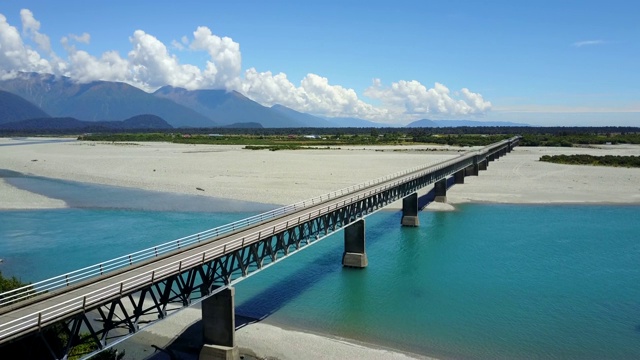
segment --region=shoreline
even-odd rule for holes
[[[435,360],[436,358],[374,343],[353,339],[340,337],[334,335],[272,322],[267,319],[250,321],[238,327],[237,320],[245,317],[236,313],[236,341],[240,354],[246,359],[277,359],[282,360],[308,358],[360,358],[386,360],[408,360],[412,359]],[[124,350],[127,358],[156,360],[165,359],[161,353],[153,350],[152,345],[172,351],[183,359],[197,359],[202,345],[200,337],[202,330],[199,305],[194,305],[170,316],[161,323],[155,324],[115,346],[119,350]],[[292,347],[290,343],[305,344],[305,347]],[[183,330],[179,333],[175,333],[176,326]]]
[[[132,190],[140,189],[178,195],[189,195],[205,198],[224,199],[284,206],[398,172],[458,156],[460,151],[471,149],[421,145],[401,146],[402,152],[393,146],[350,147],[329,152],[322,150],[284,151],[273,152],[244,150],[241,146],[172,144],[168,143],[143,143],[128,146],[65,140],[40,141],[0,138],[0,146],[5,146],[10,151],[0,152],[0,209],[68,208],[65,202],[22,190],[10,185],[3,177],[11,176],[10,172],[59,180],[69,180],[88,184],[114,186]],[[617,204],[640,203],[640,169],[553,164],[537,161],[543,155],[580,153],[628,155],[640,153],[640,146],[632,145],[581,148],[536,148],[516,147],[509,155],[489,164],[487,171],[481,171],[479,176],[466,176],[464,184],[452,186],[447,192],[448,203],[454,205],[464,203],[559,204],[590,203]],[[393,204],[393,208],[401,208],[400,204]]]

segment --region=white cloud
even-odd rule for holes
[[[403,122],[427,115],[456,116],[482,114],[491,109],[491,103],[484,100],[482,96],[465,88],[452,94],[446,86],[438,83],[429,89],[416,80],[394,82],[387,88],[377,79],[363,94],[380,102],[381,106],[375,106],[362,100],[353,89],[330,83],[329,79],[316,74],[307,74],[297,85],[288,79],[285,73],[260,72],[252,67],[243,72],[240,44],[227,37],[216,36],[209,28],[201,26],[194,31],[191,38],[185,36],[171,42],[171,50],[198,52],[206,52],[209,57],[204,67],[181,63],[178,57],[158,38],[141,30],[136,30],[129,39],[132,49],[123,57],[116,50],[97,55],[76,48],[76,43],[89,44],[92,37],[86,32],[79,35],[71,34],[61,39],[66,57],[58,57],[52,49],[49,37],[40,32],[41,25],[30,10],[24,8],[20,13],[24,36],[39,48],[40,53],[26,44],[17,29],[9,24],[4,16],[0,13],[0,77],[4,78],[20,71],[32,71],[67,76],[79,82],[88,82],[96,80],[121,81],[149,91],[168,85],[190,89],[219,89],[236,90],[265,105],[281,104],[299,111],[328,116],[348,116],[388,122]]]
[[[4,70],[3,72],[7,73],[19,71],[33,71],[50,73],[52,70],[51,64],[46,59],[42,58],[38,52],[25,45],[17,29],[9,24],[5,16],[0,13],[0,69]]]
[[[174,48],[181,51],[185,49],[184,45],[181,43],[175,40],[172,40],[171,44],[173,48]]]
[[[156,88],[167,85],[192,89],[200,88],[203,81],[202,75],[199,68],[190,64],[181,65],[175,55],[170,54],[166,47],[163,43],[153,36],[148,34],[141,30],[136,30],[130,40],[133,46],[133,50],[128,53],[129,70],[133,83],[138,84],[145,88],[150,89]]]
[[[204,77],[207,78],[207,85],[213,86],[219,88],[227,88],[240,76],[241,68],[241,60],[240,45],[228,37],[220,37],[213,34],[209,28],[200,26],[193,34],[194,39],[189,46],[194,50],[204,50],[208,52],[212,60],[207,61],[206,68],[204,71]]]
[[[254,67],[245,71],[244,79],[239,86],[238,90],[249,97],[267,106],[279,104],[304,112],[330,116],[349,116],[376,119],[386,118],[387,110],[377,108],[360,100],[353,89],[348,89],[338,85],[330,85],[328,79],[314,74],[309,74],[304,77],[299,86],[295,86],[284,73],[274,75],[270,72],[258,72]]]
[[[135,84],[129,76],[129,64],[125,59],[121,58],[117,52],[113,51],[103,53],[100,58],[95,57],[91,55],[86,51],[71,49],[68,55],[68,61],[66,69],[62,74],[82,83],[98,80],[102,80],[128,82],[141,87],[142,84]]]
[[[592,46],[597,45],[601,45],[607,43],[603,40],[585,40],[587,41],[582,41],[574,42],[571,46],[575,47]]]
[[[90,34],[86,33],[81,34],[83,35],[70,34],[69,37],[77,42],[87,44],[89,44],[91,39]]]
[[[393,83],[389,87],[385,87],[379,79],[374,79],[372,86],[366,89],[364,94],[373,99],[379,100],[384,107],[389,109],[393,112],[419,116],[434,115],[453,116],[476,115],[483,114],[491,109],[491,103],[483,99],[482,95],[472,92],[465,88],[460,91],[460,98],[456,98],[445,85],[436,82],[433,88],[429,89],[416,80],[408,81],[403,80]]]
[[[43,34],[39,32],[41,24],[33,17],[33,13],[27,9],[22,9],[20,13],[23,29],[23,33],[24,33],[31,37],[36,44],[44,51],[49,54],[52,52],[50,40],[48,36]]]

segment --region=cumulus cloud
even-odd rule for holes
[[[25,45],[19,31],[13,26],[8,23],[6,17],[0,13],[0,69],[4,70],[5,74],[18,71],[33,71],[50,73],[53,70],[48,60],[41,57],[39,53]]]
[[[24,33],[31,37],[38,46],[44,51],[49,54],[52,52],[50,40],[48,36],[39,32],[41,24],[34,18],[33,14],[30,10],[26,9],[22,9],[20,12],[21,20]]]
[[[371,119],[386,117],[388,111],[375,107],[360,100],[354,90],[337,85],[331,85],[328,79],[314,74],[307,74],[301,81],[299,86],[294,85],[283,72],[275,75],[270,72],[258,72],[254,67],[245,71],[244,78],[238,89],[242,93],[259,102],[268,106],[276,104],[280,104],[299,111],[330,116],[350,116]]]
[[[407,81],[403,80],[392,83],[389,87],[384,87],[380,79],[374,79],[372,86],[366,89],[364,93],[367,97],[380,101],[383,106],[393,111],[410,115],[442,115],[455,116],[483,114],[491,109],[491,103],[484,100],[481,95],[464,88],[459,93],[457,97],[444,85],[436,82],[433,88],[428,88],[416,80]]]
[[[453,93],[444,85],[437,83],[429,89],[416,80],[395,82],[385,87],[378,78],[363,92],[366,96],[379,102],[382,106],[375,106],[362,100],[353,89],[330,83],[329,79],[309,72],[298,84],[294,84],[284,73],[261,72],[252,67],[242,73],[242,58],[239,44],[229,37],[216,36],[208,27],[200,26],[192,33],[192,37],[182,36],[179,41],[174,40],[170,44],[171,49],[183,52],[207,52],[208,59],[203,67],[184,63],[158,38],[141,30],[136,30],[129,39],[132,49],[123,56],[116,51],[108,51],[98,56],[77,48],[90,43],[90,33],[70,34],[60,40],[65,52],[65,57],[58,57],[52,49],[50,38],[41,31],[41,25],[30,10],[24,9],[20,11],[22,32],[8,23],[6,18],[0,13],[0,78],[5,78],[20,71],[48,73],[66,76],[80,82],[101,80],[125,82],[148,91],[167,85],[189,89],[217,89],[236,90],[265,105],[281,104],[300,111],[329,116],[349,116],[381,121],[403,121],[430,114],[448,116],[483,114],[491,109],[491,103],[484,100],[482,96],[465,88]],[[27,44],[34,44],[40,52]]]
[[[201,72],[199,68],[190,64],[181,65],[175,55],[170,54],[167,48],[163,43],[153,36],[141,30],[136,30],[130,40],[134,48],[128,53],[128,60],[133,82],[141,85],[146,88],[155,88],[168,85],[190,89],[199,88],[203,80]]]
[[[203,74],[209,81],[208,85],[211,85],[215,87],[226,88],[240,76],[241,68],[241,56],[239,43],[235,42],[230,37],[220,37],[213,34],[209,28],[201,26],[193,33],[194,39],[189,45],[192,50],[204,50],[208,52],[211,58],[206,64],[206,68]]]

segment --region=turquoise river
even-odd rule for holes
[[[382,211],[366,218],[369,267],[361,270],[341,268],[342,232],[334,235],[238,284],[236,288],[237,314],[262,319],[273,324],[362,341],[439,358],[546,359],[628,359],[640,357],[640,207],[604,205],[523,205],[467,204],[452,212],[424,212],[420,214],[421,227],[401,228],[399,211]],[[0,211],[0,272],[32,282],[223,224],[256,213],[238,210],[231,212],[180,211],[181,205],[168,210],[102,208],[91,203],[69,209]],[[64,183],[82,193],[81,184]]]

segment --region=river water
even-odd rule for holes
[[[236,286],[237,314],[265,319],[276,324],[363,341],[442,358],[556,358],[563,359],[640,358],[640,206],[584,205],[522,205],[466,204],[451,212],[424,212],[420,214],[421,227],[401,228],[399,211],[381,211],[365,219],[369,265],[366,269],[344,269],[341,265],[343,246],[342,233],[331,236],[306,250],[247,279]],[[69,209],[14,211],[0,211],[0,271],[6,276],[14,276],[32,282],[243,218],[256,213],[256,205],[235,203],[228,212],[222,203],[202,203],[190,209],[188,205],[194,199],[175,197],[170,207],[147,206],[120,208],[111,205],[100,207],[97,200]],[[28,178],[14,176],[13,183],[22,181],[22,187],[41,188],[48,196],[63,188],[84,199],[89,191],[98,200],[101,188],[83,184]],[[112,198],[125,189],[110,188]],[[140,199],[149,198],[149,192],[137,192]],[[156,199],[150,203],[161,203],[167,200]]]

